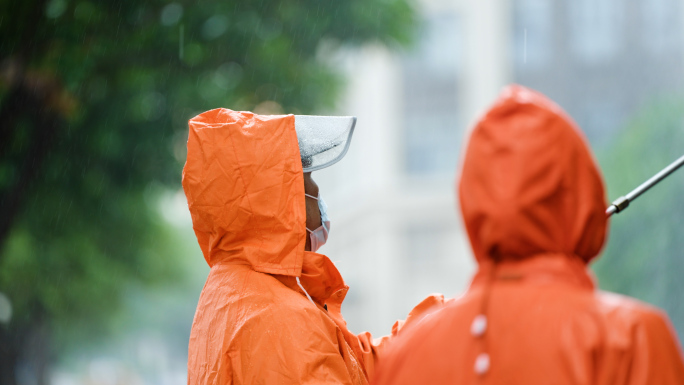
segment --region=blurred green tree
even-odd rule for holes
[[[684,239],[682,232],[684,225],[684,170],[679,170],[635,201],[626,211],[612,217],[608,244],[602,256],[594,266],[603,289],[630,295],[660,307],[667,311],[679,333],[680,340],[684,329],[684,303],[680,296],[684,291],[684,281],[681,277],[684,266]],[[600,159],[607,183],[609,199],[614,199],[627,193],[684,154],[684,101],[680,98],[673,97],[653,102],[638,113],[615,142],[602,153]]]
[[[328,2],[313,0],[266,0],[247,2],[237,0],[169,1],[113,0],[100,2],[83,0],[0,0],[0,231],[0,292],[10,299],[14,311],[10,322],[0,325],[0,384],[15,384],[17,364],[39,373],[37,381],[44,384],[44,370],[55,354],[49,343],[57,331],[102,331],[101,325],[117,310],[123,286],[137,282],[155,283],[179,275],[157,218],[147,203],[163,188],[179,188],[180,170],[185,156],[186,120],[198,112],[223,105],[235,109],[255,109],[268,113],[307,113],[332,105],[342,82],[332,65],[319,57],[338,46],[375,42],[392,45],[409,42],[417,23],[408,0],[355,0]]]

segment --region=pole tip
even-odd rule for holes
[[[630,202],[629,201],[625,196],[622,196],[612,202],[611,207],[610,205],[606,211],[606,216],[610,216],[615,213],[618,213],[622,211],[628,207]]]

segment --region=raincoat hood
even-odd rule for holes
[[[555,104],[543,95],[521,86],[513,85],[504,89],[492,107],[477,123],[471,134],[463,162],[459,185],[459,199],[465,225],[477,262],[520,260],[543,254],[562,254],[579,256],[586,264],[601,251],[606,235],[607,219],[605,214],[606,204],[602,178],[582,134],[573,121]]]
[[[306,238],[306,218],[303,173],[293,115],[265,116],[219,108],[202,113],[189,121],[188,153],[182,181],[197,238],[205,259],[210,266],[220,263],[245,264],[258,272],[296,276],[300,276]]]

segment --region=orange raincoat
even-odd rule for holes
[[[326,256],[304,250],[307,233],[303,174],[293,115],[281,116],[265,116],[216,108],[190,120],[187,161],[183,173],[183,183],[196,235],[204,256],[211,269],[198,304],[190,336],[188,367],[188,384],[366,384],[386,338],[373,342],[369,332],[356,336],[349,332],[340,310],[348,289],[336,267]],[[440,296],[431,296],[417,306],[407,320],[442,300]],[[300,276],[301,284],[316,303],[311,303],[294,278]],[[395,335],[402,324],[398,322],[392,330]]]
[[[679,346],[666,315],[658,309],[624,296],[598,291],[587,265],[600,251],[604,242],[607,224],[603,181],[582,135],[568,116],[543,95],[519,86],[511,86],[504,91],[491,109],[476,125],[465,154],[459,188],[460,202],[464,221],[479,268],[467,292],[405,331],[394,341],[378,369],[373,384],[480,384],[667,385],[684,384],[684,367]]]

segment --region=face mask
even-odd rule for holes
[[[321,215],[321,223],[323,224],[314,230],[312,230],[307,227],[306,230],[310,233],[311,249],[312,252],[316,252],[319,248],[325,244],[328,238],[329,231],[330,227],[330,221],[327,215],[327,206],[321,197],[320,198],[320,191],[318,197],[307,194],[304,196],[314,199],[318,201],[319,210]]]

